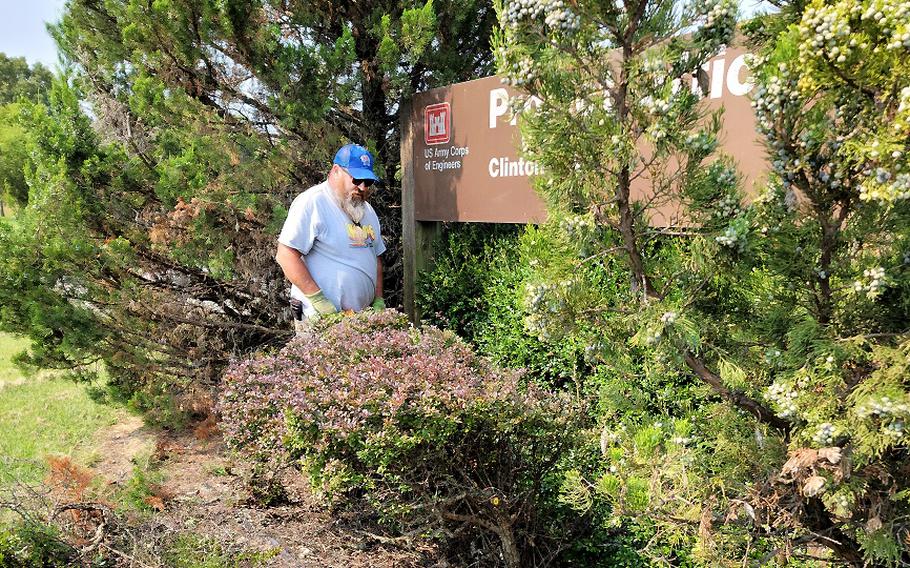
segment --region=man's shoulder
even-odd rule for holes
[[[314,204],[321,200],[325,194],[324,190],[325,182],[323,182],[308,188],[297,195],[292,202],[292,206],[295,205]]]

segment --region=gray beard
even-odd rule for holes
[[[365,203],[363,202],[356,204],[349,198],[342,201],[340,205],[342,209],[351,219],[355,223],[360,223],[364,217],[365,211]]]

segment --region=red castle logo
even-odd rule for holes
[[[451,131],[451,110],[449,102],[425,106],[425,113],[424,127],[425,133],[425,143],[429,145],[448,143],[450,139]]]

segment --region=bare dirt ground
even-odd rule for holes
[[[189,434],[177,436],[148,428],[138,418],[128,420],[109,429],[101,443],[100,460],[93,469],[95,473],[113,484],[123,484],[131,474],[135,459],[151,454],[165,476],[163,509],[155,520],[174,531],[190,532],[249,550],[278,551],[267,565],[280,568],[370,567],[416,568],[449,566],[432,548],[411,546],[406,549],[379,542],[354,515],[331,515],[311,493],[305,479],[293,472],[287,479],[289,503],[281,506],[261,507],[248,503],[241,475],[242,464],[237,464],[225,449],[217,433],[204,439]]]
[[[97,453],[100,460],[93,467],[95,473],[111,484],[121,484],[127,480],[133,469],[135,460],[141,456],[150,454],[155,447],[156,435],[152,430],[144,426],[142,419],[137,416],[127,415],[121,421],[103,431]]]

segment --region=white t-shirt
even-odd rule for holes
[[[331,194],[332,190],[326,181],[310,188],[297,196],[292,203],[278,240],[282,244],[300,251],[303,259],[311,275],[326,297],[337,309],[360,311],[371,304],[375,295],[377,271],[377,257],[387,249],[381,237],[379,220],[373,208],[366,203],[364,218],[356,225],[340,207]],[[310,316],[315,312],[302,292],[295,286],[291,287],[291,297],[302,301],[305,313]]]

